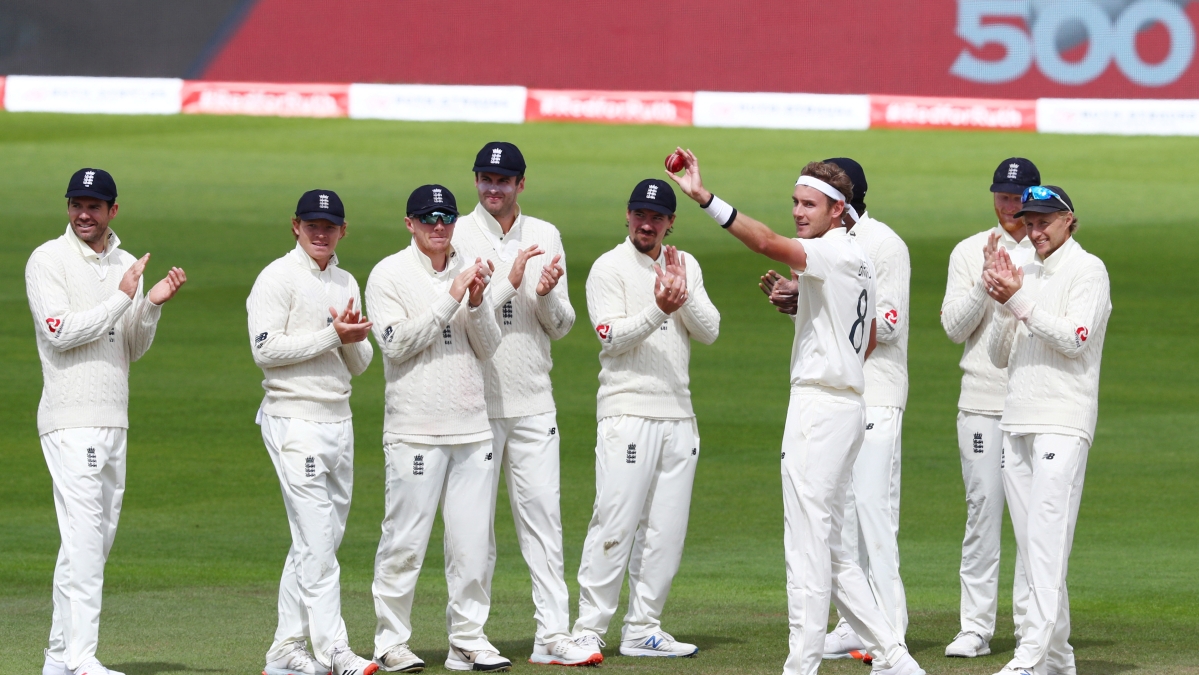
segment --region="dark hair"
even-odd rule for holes
[[[848,206],[854,199],[853,183],[844,171],[838,166],[830,162],[817,162],[809,162],[801,172],[801,176],[809,176],[827,183],[842,193],[845,197],[845,202]],[[827,196],[830,206],[835,204],[837,200]]]

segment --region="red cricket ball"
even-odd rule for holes
[[[665,159],[665,168],[672,173],[677,173],[681,171],[685,168],[685,161],[683,156],[680,152],[676,151]]]

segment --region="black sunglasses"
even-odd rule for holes
[[[449,213],[441,211],[434,211],[416,217],[421,222],[428,225],[435,225],[439,219],[444,225],[453,225],[458,218],[458,214]]]

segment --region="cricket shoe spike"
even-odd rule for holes
[[[590,666],[599,665],[603,660],[602,654],[597,650],[593,651],[589,648],[584,647],[569,639],[561,639],[550,644],[536,644],[528,663],[538,664],[570,666]]]
[[[971,631],[963,631],[958,633],[954,639],[947,647],[945,651],[945,657],[964,658],[972,658],[991,654],[989,642],[980,635]]]
[[[835,627],[833,631],[826,634],[824,642],[824,650],[823,659],[833,660],[840,659],[861,658],[854,655],[854,651],[866,655],[866,646],[847,623],[841,622]]]
[[[376,660],[382,670],[388,672],[417,673],[422,671],[425,666],[425,662],[414,654],[407,644],[400,644],[393,647],[380,656]]]
[[[44,650],[45,659],[43,667],[43,675],[72,675],[72,671],[67,666],[65,662],[59,661],[49,656],[48,650]]]
[[[303,642],[293,642],[291,650],[280,657],[266,664],[262,675],[329,675],[329,669],[318,662],[314,656],[307,651]]]
[[[451,645],[444,665],[448,670],[461,671],[504,672],[511,670],[511,661],[503,657],[496,651],[492,649],[476,650],[467,650]]]
[[[645,638],[622,641],[619,650],[622,655],[638,657],[694,657],[698,652],[698,646],[677,641],[670,635],[663,631],[659,631]]]
[[[111,669],[104,666],[95,658],[91,658],[80,666],[72,671],[73,675],[123,675],[125,674]]]
[[[928,675],[908,653],[905,651],[895,664],[884,668],[881,663],[875,661],[871,671],[872,675]]]
[[[597,634],[586,632],[572,638],[572,642],[584,650],[589,652],[593,658],[598,657],[596,663],[602,662],[603,658],[601,649],[607,645]]]
[[[359,656],[352,651],[344,641],[339,641],[325,653],[329,656],[331,675],[374,675],[379,668],[377,664]]]

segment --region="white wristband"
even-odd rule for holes
[[[728,228],[732,223],[736,216],[736,209],[729,204],[713,194],[709,204],[702,209],[724,228]]]

